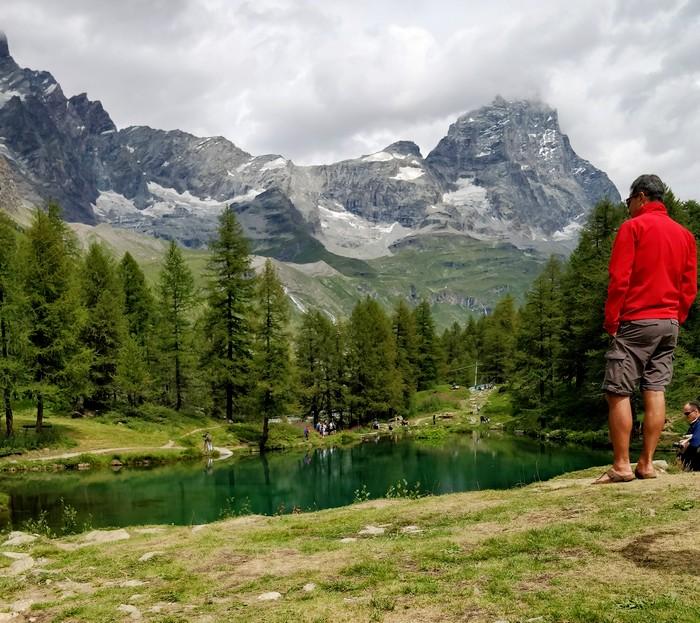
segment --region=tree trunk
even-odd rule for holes
[[[4,395],[5,416],[6,422],[6,436],[9,438],[13,433],[13,413],[11,403],[10,389],[6,386],[3,391]]]
[[[233,385],[230,381],[226,383],[226,418],[227,422],[233,422]]]
[[[181,379],[181,371],[180,358],[179,354],[176,354],[175,361],[175,368],[176,402],[176,410],[180,411],[182,404]]]
[[[6,424],[6,437],[10,437],[13,432],[13,414],[11,402],[11,393],[10,388],[6,385],[3,390]],[[3,318],[0,324],[0,336],[2,340],[2,357],[6,362],[8,359],[9,351],[7,341],[7,327],[5,319]]]
[[[37,407],[36,428],[36,432],[39,433],[42,431],[44,406],[43,401],[43,394],[39,393],[37,397]]]
[[[266,414],[263,418],[263,428],[261,437],[259,445],[261,453],[264,453],[266,449],[266,445],[268,440],[269,434],[269,419]]]

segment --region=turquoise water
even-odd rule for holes
[[[243,456],[210,464],[186,464],[148,469],[124,469],[118,472],[103,470],[54,474],[23,473],[0,478],[0,490],[10,495],[9,517],[0,518],[0,522],[19,530],[27,519],[37,518],[43,510],[54,528],[62,523],[62,503],[77,510],[79,524],[88,523],[95,528],[164,523],[184,525],[212,522],[227,514],[245,512],[271,515],[299,509],[305,511],[352,504],[356,491],[364,486],[372,498],[383,497],[389,487],[405,479],[410,487],[419,486],[422,492],[437,494],[480,489],[507,488],[549,478],[565,472],[610,462],[609,452],[539,443],[525,438],[494,435],[483,437],[468,435],[452,435],[438,444],[406,439],[382,439],[347,448],[320,449],[308,453],[290,452]]]

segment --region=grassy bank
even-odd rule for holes
[[[238,517],[202,527],[163,526],[49,539],[42,537],[30,544],[2,547],[2,551],[25,556],[0,557],[0,613],[15,610],[34,621],[108,622],[138,619],[166,623],[228,620],[264,622],[309,621],[419,621],[641,623],[654,622],[697,622],[697,579],[700,574],[700,543],[693,537],[700,518],[700,480],[695,474],[664,474],[654,481],[637,481],[618,486],[592,487],[590,470],[513,490],[473,492],[412,500],[374,500],[344,508],[300,515]],[[102,537],[122,540],[100,543]]]

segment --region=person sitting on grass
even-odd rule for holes
[[[689,428],[687,434],[679,441],[679,457],[684,469],[688,471],[700,471],[700,402],[694,401],[690,401],[684,405],[683,411],[689,424]]]

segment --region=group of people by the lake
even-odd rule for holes
[[[333,434],[337,431],[337,426],[334,420],[330,418],[329,422],[318,420],[314,427],[317,433],[323,437]],[[307,440],[309,439],[310,430],[308,426],[304,426],[304,439]]]
[[[631,217],[620,226],[615,239],[609,264],[609,278],[604,327],[610,337],[610,346],[606,354],[606,369],[602,387],[606,392],[610,436],[613,447],[613,465],[593,483],[609,484],[656,478],[653,457],[666,420],[665,389],[672,379],[674,351],[677,343],[679,327],[686,319],[697,294],[697,261],[695,237],[692,233],[671,218],[662,202],[666,187],[657,175],[640,175],[632,184],[626,202]],[[644,405],[643,446],[634,470],[631,465],[629,450],[633,419],[630,397],[639,385]],[[697,469],[697,462],[687,460],[692,452],[696,458],[700,441],[697,402],[686,403],[684,410],[692,429],[683,453],[690,468]]]

